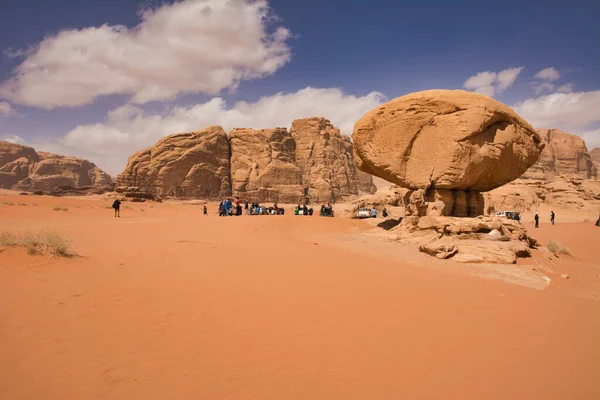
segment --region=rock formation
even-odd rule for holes
[[[578,177],[586,179],[596,179],[598,176],[598,170],[589,153],[583,139],[578,136],[567,133],[557,129],[537,129],[537,131],[545,142],[545,147],[540,156],[538,161],[521,177],[524,179],[539,179],[544,180],[558,176]]]
[[[155,146],[132,155],[125,170],[117,179],[118,191],[133,197],[193,197],[207,199],[218,199],[232,195],[242,197],[250,201],[292,203],[304,202],[315,203],[340,200],[346,196],[376,192],[371,175],[358,171],[354,163],[351,140],[324,118],[309,118],[294,121],[290,133],[284,128],[255,130],[251,129],[232,129],[228,138],[221,127],[211,127],[199,132],[172,135],[162,139]]]
[[[593,162],[595,163],[597,168],[600,168],[600,148],[596,147],[597,148],[592,149],[589,153],[591,157]]]
[[[407,215],[475,216],[483,212],[483,196],[479,193],[497,188],[519,177],[536,162],[544,146],[539,134],[510,108],[488,97],[475,93],[458,90],[429,90],[401,97],[384,104],[364,115],[355,125],[353,135],[355,158],[359,169],[412,190],[404,197]]]
[[[45,152],[36,152],[32,147],[0,141],[0,188],[27,191],[38,191],[51,192],[57,190],[65,190],[72,188],[99,187],[112,185],[111,177],[91,162],[78,158],[58,155]]]
[[[137,152],[130,157],[124,172],[117,177],[117,191],[127,193],[138,193],[140,198],[142,193],[159,198],[169,196],[181,197],[220,198],[231,195],[230,170],[230,150],[227,135],[220,126],[212,126],[203,130],[195,132],[170,135],[160,140],[153,147]]]
[[[233,129],[229,135],[231,150],[231,179],[233,196],[242,197],[251,201],[266,202],[298,203],[304,201],[304,194],[302,186],[302,173],[295,163],[296,155],[296,141],[285,128],[256,130],[248,129]]]
[[[580,137],[554,129],[538,129],[546,145],[537,163],[533,166],[520,178],[500,188],[491,191],[485,194],[486,212],[493,213],[502,210],[524,211],[534,209],[543,203],[561,208],[578,209],[600,209],[600,183],[597,179],[599,166],[595,165],[593,151],[588,153],[585,143]],[[600,157],[600,149],[596,154]]]
[[[329,201],[334,202],[345,196],[357,194],[361,192],[373,193],[376,189],[369,174],[360,174],[356,167],[352,149],[353,145],[349,137],[344,135],[326,119],[318,117],[294,120],[291,129],[291,134],[296,141],[296,165],[301,169],[304,193],[311,202],[316,203]]]

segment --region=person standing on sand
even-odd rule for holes
[[[539,215],[536,213],[534,217],[535,223],[535,228],[539,228]]]
[[[552,224],[553,226],[555,222],[555,215],[554,211],[551,211],[551,216],[550,220]]]
[[[595,226],[600,227],[600,214],[599,217],[596,222],[595,225]]]
[[[208,215],[207,212],[207,208],[205,204],[203,207],[203,215]]]
[[[115,211],[115,218],[118,217],[120,218],[120,206],[121,202],[117,199],[115,199],[113,203],[112,207]]]
[[[249,215],[249,204],[247,198],[244,203],[245,213],[245,215]]]

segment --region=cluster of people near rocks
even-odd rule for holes
[[[535,224],[535,228],[539,228],[539,220],[540,218],[538,213],[536,213],[534,217]],[[554,211],[551,211],[550,217],[550,221],[553,226],[555,223],[555,215]]]
[[[247,215],[284,215],[285,211],[284,207],[279,207],[276,201],[273,206],[269,207],[265,206],[261,206],[258,202],[249,203],[248,200],[243,201],[243,208],[242,205],[242,200],[236,197],[233,201],[228,198],[219,203],[218,208],[219,216],[240,216],[244,214]],[[205,204],[204,208],[204,215],[207,215],[207,208]]]

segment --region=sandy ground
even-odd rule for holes
[[[371,234],[373,227],[369,221],[287,215],[219,218],[211,205],[211,216],[201,216],[201,207],[181,204],[124,204],[121,219],[113,219],[109,201],[5,195],[0,195],[0,231],[34,230],[50,226],[70,237],[80,257],[68,260],[29,255],[17,248],[0,253],[0,399],[537,399],[600,399],[600,301],[595,299],[600,261],[596,251],[600,230],[589,223],[544,224],[533,233],[542,243],[554,239],[571,248],[575,256],[549,261],[542,251],[526,262],[510,268],[550,267],[553,280],[543,291],[471,274],[468,266],[421,257]],[[67,206],[68,211],[52,211],[55,205]],[[559,278],[567,270],[571,278]]]

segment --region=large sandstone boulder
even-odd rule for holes
[[[327,119],[317,117],[294,120],[291,129],[291,134],[296,142],[296,164],[300,169],[302,173],[303,190],[309,201],[316,203],[323,202],[334,202],[345,196],[356,195],[362,192],[367,193],[374,193],[376,189],[370,175],[360,174],[356,167],[352,149],[353,145],[349,137],[341,134],[338,128],[334,127]]]
[[[596,179],[598,176],[598,170],[587,148],[584,140],[578,136],[561,131],[557,129],[538,129],[537,131],[545,143],[545,147],[536,163],[524,173],[522,179],[535,179],[542,180],[552,178],[558,176],[564,176],[571,177],[575,176],[586,179]]]
[[[401,97],[384,104],[364,115],[355,125],[353,134],[355,158],[359,169],[412,190],[405,197],[406,215],[422,216],[426,215],[472,217],[483,214],[484,206],[482,192],[497,188],[519,177],[536,162],[545,145],[539,134],[510,108],[486,96],[459,90],[429,90]]]
[[[257,130],[236,128],[231,131],[229,135],[231,150],[231,179],[233,196],[242,197],[250,201],[267,202],[295,203],[304,202],[304,194],[302,186],[302,173],[295,163],[296,153],[296,142],[289,132],[284,128],[267,129]]]
[[[58,155],[45,152],[36,152],[32,147],[0,141],[0,188],[27,191],[55,191],[62,187],[80,188],[85,187],[104,187],[113,185],[111,177],[91,162],[78,158]]]
[[[359,169],[411,189],[434,189],[487,191],[503,185],[519,177],[536,162],[544,146],[539,134],[510,108],[484,95],[460,90],[429,90],[403,96],[382,105],[364,115],[355,125],[353,135],[354,149]]]
[[[596,162],[596,165],[600,165],[600,148],[598,147],[596,147],[589,152],[592,159],[595,164]]]
[[[124,172],[117,177],[117,191],[125,192],[146,193],[160,198],[168,196],[181,197],[196,197],[208,199],[217,199],[231,195],[229,149],[229,144],[226,133],[220,126],[212,126],[203,130],[195,132],[170,135],[162,139],[154,146],[136,153],[130,157]]]

